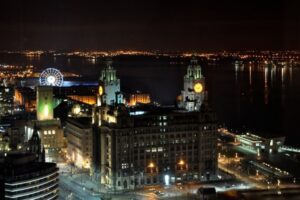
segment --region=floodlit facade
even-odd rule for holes
[[[190,64],[187,68],[187,72],[185,76],[184,77],[184,87],[178,100],[178,106],[189,111],[199,111],[202,103],[203,103],[205,95],[205,79],[202,74],[201,70],[201,66],[198,63],[197,59],[193,58],[192,59],[190,63]]]
[[[37,101],[37,120],[52,120],[53,118],[53,91],[52,87],[46,86],[40,86],[38,87],[37,88],[37,98],[36,103]]]
[[[120,79],[117,78],[116,74],[116,70],[113,68],[111,59],[106,62],[106,66],[102,71],[99,80],[103,82],[103,89],[105,92],[104,96],[105,96],[104,102],[108,105],[113,105],[116,103],[123,103],[123,96],[120,92]]]
[[[93,130],[91,124],[91,118],[85,117],[81,117],[79,118],[69,118],[66,123],[65,134],[66,134],[67,146],[67,151],[69,160],[75,164],[78,168],[90,168],[91,164],[93,147]]]
[[[32,136],[34,128],[34,124],[35,125],[39,136],[41,140],[42,145],[45,150],[46,156],[46,161],[56,161],[59,152],[64,146],[64,140],[65,140],[62,127],[61,128],[61,123],[59,119],[52,119],[54,120],[34,121],[36,120],[30,121],[29,121],[27,126],[25,126],[25,132],[27,140],[28,141]]]
[[[136,106],[138,104],[150,104],[151,102],[150,95],[146,93],[137,92],[135,93],[130,95],[128,103],[129,106]]]
[[[183,101],[180,108],[155,106],[150,104],[137,106],[131,108],[119,103],[112,105],[106,103],[107,88],[103,87],[104,82],[99,82],[99,92],[97,96],[97,104],[94,109],[92,117],[92,122],[94,126],[93,145],[93,154],[92,173],[101,183],[114,190],[125,190],[132,189],[149,185],[167,185],[187,181],[202,181],[214,179],[217,173],[217,121],[215,115],[205,101],[203,92],[204,82],[200,68],[194,60],[188,68],[188,77],[185,77],[185,89],[181,95],[191,97],[188,101]],[[188,90],[194,85],[194,91]]]

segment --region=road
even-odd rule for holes
[[[87,199],[92,200],[99,200],[102,198],[93,195],[83,187],[82,187],[78,184],[74,183],[68,174],[64,174],[66,175],[60,175],[59,180],[60,194],[60,198],[58,199],[66,199],[83,200]]]

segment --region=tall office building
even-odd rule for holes
[[[185,76],[184,77],[184,87],[179,97],[179,101],[178,104],[180,108],[184,108],[188,111],[199,111],[205,95],[205,79],[202,74],[201,71],[201,67],[198,63],[196,58],[192,58],[190,64],[187,68],[187,72]]]

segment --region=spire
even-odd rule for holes
[[[39,144],[39,146],[41,141],[37,131],[37,127],[36,123],[34,124],[33,133],[31,139],[29,141],[30,143]]]
[[[33,132],[32,136],[28,142],[28,150],[31,154],[32,153],[36,154],[37,158],[38,158],[40,162],[41,161],[43,160],[43,151],[41,145],[41,140],[38,134],[37,127],[36,122],[34,125]]]

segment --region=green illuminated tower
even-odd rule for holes
[[[36,103],[37,101],[37,120],[52,120],[53,118],[53,106],[54,108],[53,101],[53,92],[52,87],[46,86],[41,86],[37,87],[37,98]]]

